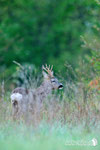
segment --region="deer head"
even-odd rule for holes
[[[48,82],[49,86],[51,86],[52,89],[62,89],[63,87],[62,82],[61,84],[55,76],[54,78],[53,68],[53,64],[50,68],[50,64],[49,67],[46,65],[44,66],[42,66],[42,72],[44,77],[44,81],[47,82]]]

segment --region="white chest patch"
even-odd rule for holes
[[[11,98],[11,101],[18,100],[16,101],[20,101],[22,98],[22,94],[18,93],[13,93],[10,98]]]

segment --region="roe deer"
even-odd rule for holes
[[[54,66],[50,67],[50,64],[48,68],[47,64],[44,68],[44,66],[42,66],[42,71],[44,79],[42,85],[41,83],[40,87],[35,90],[22,88],[23,87],[19,87],[13,90],[11,96],[12,112],[13,117],[14,117],[22,112],[25,113],[27,113],[28,109],[31,107],[32,110],[35,106],[35,102],[41,103],[48,95],[48,94],[52,92],[52,90],[57,89],[62,89],[63,87],[62,83],[59,82],[57,78],[54,77],[53,70],[52,71],[53,67]]]

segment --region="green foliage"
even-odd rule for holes
[[[91,72],[88,72],[88,76],[89,75],[93,78],[95,78],[100,77],[100,41],[99,37],[100,33],[100,28],[95,25],[94,28],[95,26],[95,30],[99,31],[97,32],[96,33],[93,29],[92,38],[91,35],[86,33],[82,39],[84,42],[84,48],[89,50],[90,51],[90,55],[87,55],[85,56],[88,63],[88,65],[91,69],[91,71],[89,70]]]
[[[81,37],[82,40],[84,44],[82,45],[84,49],[83,55],[84,53],[85,55],[85,64],[82,65],[84,66],[79,68],[80,72],[82,67],[83,69],[85,65],[86,66],[83,72],[84,72],[84,75],[81,77],[83,77],[86,79],[83,81],[97,79],[97,81],[100,77],[100,23],[99,21],[100,15],[99,11],[100,13],[100,5],[99,0],[95,0],[96,4],[96,9],[92,9],[90,10],[92,15],[95,16],[91,21],[90,27],[88,31],[84,32],[84,33]]]
[[[98,13],[98,9],[95,1],[77,0],[70,1],[64,0],[63,1],[59,0],[43,0],[39,1],[33,0],[27,1],[29,0],[15,0],[11,1],[11,0],[5,1],[7,0],[1,0],[0,3],[0,68],[2,73],[6,69],[8,70],[8,74],[4,73],[4,76],[7,76],[14,72],[14,66],[12,61],[15,60],[21,63],[35,64],[36,66],[40,66],[45,63],[49,63],[54,65],[56,70],[64,71],[64,65],[65,61],[69,61],[72,65],[76,66],[78,62],[77,60],[80,53],[81,55],[81,48],[80,35],[82,35],[85,30],[90,30],[90,26],[89,22],[94,19],[94,16]],[[94,15],[91,15],[91,9],[94,9]]]

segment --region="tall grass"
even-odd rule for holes
[[[99,143],[100,129],[100,101],[99,103],[100,95],[96,91],[92,91],[88,90],[88,88],[84,86],[84,82],[73,82],[70,80],[66,82],[65,80],[63,81],[64,85],[64,90],[59,92],[60,91],[54,92],[46,98],[43,102],[41,109],[38,111],[38,106],[34,108],[34,113],[29,111],[26,116],[23,116],[18,120],[14,122],[12,118],[12,110],[10,100],[10,94],[8,90],[4,89],[2,90],[6,92],[0,95],[3,95],[0,100],[0,150],[19,150],[17,149],[26,150],[30,149],[40,150],[45,149],[49,150],[74,149],[100,149],[100,147],[98,144],[96,147],[88,146],[77,146],[79,145],[69,146],[65,144],[66,140],[73,141],[73,140],[77,142],[81,140],[86,141],[90,141],[94,138],[96,138]],[[30,78],[28,79],[23,79],[23,85],[24,87],[25,85],[24,83],[28,83],[28,80],[32,81],[30,83],[34,83],[35,86],[32,84],[31,88],[36,88],[37,84],[38,85],[37,81]]]

